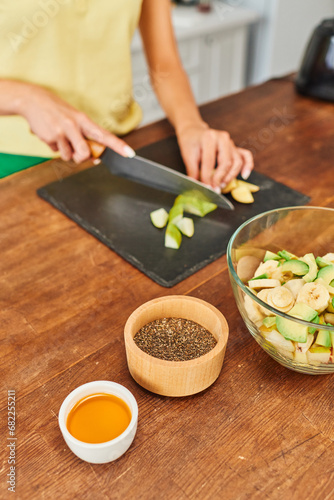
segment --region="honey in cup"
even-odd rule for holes
[[[68,430],[73,437],[80,441],[88,443],[103,443],[115,439],[124,432],[130,423],[132,417],[130,409],[126,403],[120,398],[114,395],[105,393],[97,393],[85,397],[78,401],[70,411],[67,418],[66,425]]]

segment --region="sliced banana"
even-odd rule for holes
[[[264,278],[262,279],[258,279],[250,280],[248,283],[249,288],[253,289],[272,288],[279,287],[280,285],[280,281],[276,279]]]
[[[302,279],[292,279],[286,282],[283,286],[288,289],[289,289],[295,300],[297,296],[302,287],[305,285],[305,281],[301,278]]]
[[[254,275],[255,270],[258,268],[259,264],[261,261],[259,258],[252,255],[246,255],[242,257],[241,257],[237,264],[237,272],[238,276],[241,280],[244,283],[248,282]]]
[[[297,350],[303,353],[307,353],[306,352],[312,344],[314,339],[314,335],[309,333],[307,336],[307,341],[304,343],[296,343],[296,350]]]
[[[287,312],[294,306],[295,300],[293,295],[290,290],[281,286],[277,287],[269,290],[267,296],[267,304],[283,312]]]
[[[267,300],[268,293],[270,289],[266,289],[264,288],[258,292],[257,297],[263,301],[263,302],[268,303]],[[275,314],[270,311],[262,306],[258,305],[260,311],[266,316],[272,316]]]
[[[307,283],[302,287],[297,296],[296,302],[301,302],[306,304],[315,310],[320,313],[326,309],[329,303],[330,299],[329,293],[324,285],[318,282],[311,282]]]
[[[250,297],[248,295],[244,295],[244,305],[248,316],[251,321],[253,321],[259,328],[262,324],[262,322],[264,315],[260,312],[258,304]]]
[[[261,263],[255,272],[254,277],[260,276],[262,274],[267,274],[269,278],[272,278],[281,281],[283,275],[280,264],[277,260],[268,260],[265,262]]]

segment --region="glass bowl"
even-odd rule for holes
[[[291,265],[291,261],[312,253],[315,257],[323,257],[332,252],[333,262],[318,262],[332,272],[334,268],[334,209],[317,207],[300,206],[283,208],[263,213],[248,220],[237,229],[230,239],[227,250],[227,259],[230,278],[236,302],[241,315],[249,331],[261,347],[274,359],[282,365],[298,372],[309,374],[329,374],[334,372],[334,325],[330,324],[328,318],[332,320],[334,316],[326,316],[325,324],[315,324],[315,321],[324,321],[325,314],[334,312],[332,300],[334,296],[334,282],[331,278],[329,284],[322,279],[323,271],[319,274],[319,266],[312,270],[317,273],[315,279],[325,287],[328,293],[328,308],[322,313],[323,301],[316,318],[311,320],[298,306],[293,309],[294,317],[289,314],[286,307],[282,310],[276,309],[281,305],[277,301],[281,291],[267,293],[276,294],[276,307],[273,307],[273,301],[268,299],[265,292],[260,293],[262,284],[269,285],[269,281],[261,283],[260,279],[280,279],[280,288],[292,279],[300,281],[300,287],[296,290],[296,282],[290,287],[293,298],[292,306],[303,301],[313,306],[312,286],[308,285],[302,294],[298,295],[301,286],[306,283],[303,277],[285,269]],[[276,255],[283,250],[294,255],[280,254],[275,275],[275,265],[269,264],[259,269],[258,267],[265,257],[274,260],[266,251],[271,252]],[[301,339],[298,333],[307,331],[307,341],[303,338],[301,343],[290,338]],[[258,278],[258,283],[250,279],[266,270],[263,277]],[[322,301],[326,295],[321,288]],[[280,269],[286,261],[290,262]],[[314,264],[308,264],[310,270]],[[308,275],[307,282],[313,276]],[[329,269],[327,263],[333,266]]]

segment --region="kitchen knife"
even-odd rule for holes
[[[234,210],[232,203],[224,196],[215,192],[204,184],[172,169],[150,160],[141,157],[137,155],[133,158],[124,157],[109,148],[105,148],[103,152],[99,156],[102,161],[107,167],[112,174],[129,179],[148,186],[175,194],[181,194],[186,191],[195,190],[204,195],[208,200],[223,208]],[[92,152],[96,158],[97,155],[91,140],[89,142]]]

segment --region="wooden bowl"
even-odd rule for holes
[[[220,311],[210,304],[195,297],[172,295],[151,300],[138,308],[131,314],[126,323],[124,333],[127,360],[129,371],[136,382],[149,391],[166,396],[185,396],[197,393],[209,387],[218,377],[222,367],[228,336],[228,323]],[[194,359],[185,361],[167,361],[151,356],[140,349],[135,343],[133,339],[136,333],[145,325],[154,320],[168,317],[181,318],[194,321],[208,330],[217,340],[216,346],[206,354]]]

